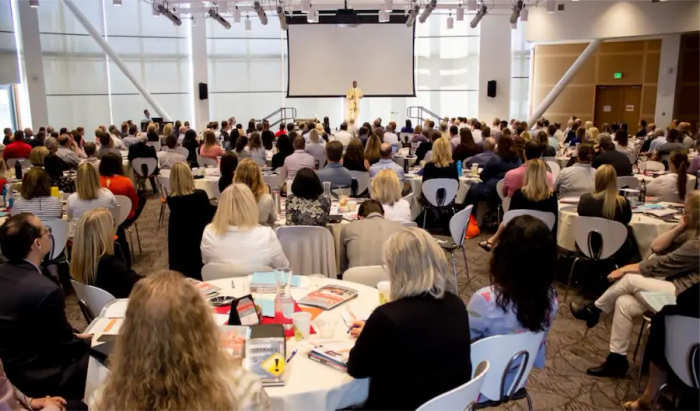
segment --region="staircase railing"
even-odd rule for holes
[[[436,119],[438,123],[443,118],[426,108],[422,106],[412,106],[407,108],[407,118],[418,119],[422,122],[427,118],[432,118]]]
[[[297,110],[293,107],[281,107],[280,109],[276,110],[262,119],[257,121],[260,122],[267,120],[270,124],[271,127],[276,125],[283,121],[296,119],[297,115]],[[278,115],[280,116],[275,122],[269,120]]]

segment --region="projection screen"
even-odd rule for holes
[[[337,27],[333,24],[289,24],[288,29],[288,97],[334,97],[343,96],[355,80],[366,97],[405,97],[415,96],[414,77],[414,29],[403,24],[388,23],[362,24],[355,27]]]

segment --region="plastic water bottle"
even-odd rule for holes
[[[17,160],[14,167],[15,169],[15,177],[19,180],[23,179],[22,178],[22,169],[21,164],[19,160]]]
[[[407,158],[404,158],[404,166],[403,164],[404,173],[406,173],[406,175],[409,171],[409,163]]]
[[[461,177],[462,175],[462,161],[457,161],[457,167],[458,177]]]
[[[639,201],[643,204],[645,203],[646,193],[646,184],[645,180],[642,180],[641,183],[640,188]]]
[[[292,320],[292,315],[294,311],[294,301],[291,295],[290,289],[291,283],[292,273],[290,269],[280,269],[275,270],[275,274],[277,285],[277,293],[275,297],[274,303],[275,319],[280,323],[284,325],[285,329],[291,328]]]

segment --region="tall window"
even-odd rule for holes
[[[521,120],[527,120],[530,112],[529,103],[531,55],[531,45],[525,41],[525,28],[527,23],[519,22],[517,29],[511,31],[512,60],[511,81],[511,90],[510,117]]]

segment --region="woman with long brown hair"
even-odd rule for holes
[[[365,159],[369,162],[370,166],[378,162],[381,157],[380,153],[381,143],[381,139],[375,134],[371,134],[366,144],[365,151]]]
[[[465,127],[459,130],[460,142],[453,150],[452,159],[455,161],[463,161],[468,158],[474,156],[478,154],[482,151],[480,147],[475,143],[473,136],[470,129]]]
[[[696,177],[687,173],[689,165],[687,153],[685,150],[671,152],[668,163],[669,165],[669,172],[653,179],[647,184],[647,195],[654,196],[658,196],[661,201],[681,203],[685,200],[686,193],[694,188],[696,184]]]
[[[277,218],[277,213],[275,205],[269,192],[269,188],[263,181],[261,169],[252,159],[243,159],[237,166],[234,176],[233,183],[242,183],[248,186],[252,192],[258,207],[258,224],[272,226],[275,222]]]
[[[349,143],[341,161],[341,164],[347,169],[353,171],[360,171],[365,172],[369,170],[369,160],[365,159],[363,146],[361,140],[358,138],[352,138]]]
[[[203,157],[210,158],[215,160],[224,154],[224,151],[219,144],[216,136],[213,131],[209,130],[204,130],[203,137],[204,141],[200,149],[200,155]]]
[[[269,408],[269,399],[263,388],[259,378],[236,363],[221,346],[221,333],[211,314],[211,308],[196,288],[181,275],[172,271],[160,271],[138,282],[130,296],[125,318],[116,341],[115,349],[110,356],[110,372],[104,385],[96,391],[90,403],[90,409],[103,410],[264,410]]]

